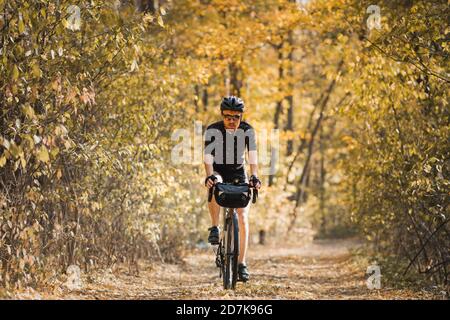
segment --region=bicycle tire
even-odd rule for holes
[[[230,288],[232,284],[231,273],[231,254],[230,256],[231,248],[231,238],[232,234],[231,229],[231,219],[226,218],[225,222],[225,226],[224,231],[226,233],[224,238],[226,242],[225,247],[225,260],[223,274],[223,285],[226,290]]]
[[[238,216],[235,210],[233,211],[231,222],[232,220],[231,227],[232,231],[233,235],[232,234],[233,244],[233,253],[231,261],[232,264],[231,269],[232,269],[231,286],[232,289],[235,290],[236,285],[238,277],[238,267],[239,247],[240,243],[239,242],[239,231]]]

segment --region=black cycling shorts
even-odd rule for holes
[[[238,170],[240,171],[230,172],[225,172],[215,171],[214,174],[217,175],[217,174],[221,176],[224,183],[248,183],[248,179],[245,171],[243,170]]]

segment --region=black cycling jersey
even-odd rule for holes
[[[214,171],[218,172],[224,179],[224,181],[238,178],[242,181],[245,176],[245,150],[251,151],[256,149],[256,141],[255,132],[252,126],[245,121],[241,121],[237,130],[226,130],[223,121],[219,121],[208,126],[206,130],[205,139],[205,155],[209,154],[214,157],[213,167]]]

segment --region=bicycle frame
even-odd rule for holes
[[[236,208],[226,208],[222,207],[223,213],[223,224],[221,236],[219,240],[219,244],[216,252],[216,266],[219,267],[219,277],[223,278],[224,289],[235,289],[238,279],[238,260],[240,252],[239,226],[239,220],[237,210]],[[253,203],[256,203],[257,191],[255,188],[253,195]],[[209,194],[208,201],[211,201],[213,192],[211,187]]]

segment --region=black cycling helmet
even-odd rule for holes
[[[230,110],[244,112],[244,104],[243,100],[238,97],[234,96],[223,97],[220,107],[221,109],[221,111],[226,110]]]

